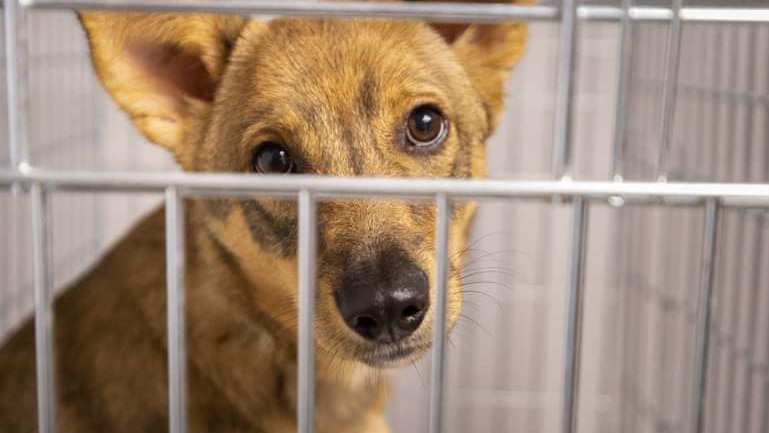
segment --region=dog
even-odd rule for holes
[[[521,23],[485,25],[431,24],[414,21],[351,20],[282,18],[267,21],[230,15],[81,12],[78,17],[87,35],[94,68],[103,86],[148,140],[169,150],[184,171],[250,173],[256,176],[315,175],[470,179],[485,177],[485,143],[500,119],[507,76],[524,51],[527,27]],[[297,202],[258,197],[185,200],[186,274],[187,406],[189,432],[292,432],[296,430],[297,346]],[[319,203],[316,311],[316,430],[322,433],[389,432],[383,413],[388,402],[388,369],[418,360],[431,346],[435,292],[435,204],[398,200],[360,199]],[[168,422],[164,211],[162,207],[143,219],[87,273],[56,299],[54,331],[57,426],[62,433],[114,432],[167,432]],[[7,433],[36,432],[34,323],[27,322],[0,349],[0,431]],[[450,214],[450,269],[448,279],[448,327],[455,325],[462,305],[461,270],[474,204],[457,203]]]

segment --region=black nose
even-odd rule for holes
[[[358,334],[368,340],[385,343],[397,342],[409,336],[420,326],[429,307],[429,283],[426,274],[402,252],[396,249],[377,254],[374,258],[353,261],[344,271],[339,289],[334,293],[338,308],[347,325]]]

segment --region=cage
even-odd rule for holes
[[[769,5],[766,1],[648,0],[542,2],[528,6],[354,2],[137,0],[8,0],[4,2],[2,114],[0,124],[7,145],[0,148],[0,342],[34,312],[38,362],[38,422],[40,432],[55,432],[50,329],[51,303],[57,292],[101,256],[136,219],[165,201],[168,221],[169,299],[182,305],[184,261],[179,235],[182,196],[200,193],[285,193],[298,200],[300,209],[300,331],[299,432],[312,432],[312,261],[314,198],[320,194],[397,195],[433,200],[441,211],[439,231],[445,233],[446,213],[453,199],[484,199],[475,222],[465,317],[449,337],[438,331],[433,352],[422,362],[396,373],[388,418],[395,432],[732,432],[761,433],[769,431],[769,143]],[[287,179],[258,183],[242,177],[180,174],[166,153],[144,142],[103,93],[92,73],[84,38],[74,14],[75,9],[206,11],[264,16],[359,17],[485,22],[524,20],[530,23],[529,49],[507,84],[506,115],[489,143],[489,182],[322,179],[311,181]],[[169,307],[170,432],[184,433],[184,316]]]

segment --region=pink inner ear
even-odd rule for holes
[[[159,45],[147,43],[131,44],[128,49],[132,57],[138,64],[142,71],[142,75],[146,74],[148,78],[158,83],[160,92],[180,102],[184,96],[206,101],[212,101],[216,84],[198,55],[184,51],[178,46],[169,44]]]
[[[470,25],[464,24],[433,24],[434,29],[436,30],[449,45],[454,43],[469,26]]]

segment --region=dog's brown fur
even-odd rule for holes
[[[247,173],[254,146],[267,140],[281,140],[301,159],[303,172],[338,176],[483,177],[485,139],[491,134],[503,107],[503,82],[524,49],[525,27],[521,24],[485,26],[435,25],[407,22],[278,19],[267,22],[230,16],[85,13],[80,16],[89,37],[95,69],[106,88],[150,140],[170,150],[185,171]],[[295,430],[296,348],[296,206],[292,202],[254,198],[243,202],[225,198],[208,201],[189,199],[186,206],[188,383],[189,428],[191,432],[287,432]],[[136,227],[90,272],[56,301],[55,336],[59,431],[63,432],[158,432],[167,430],[164,232],[163,209],[159,209]],[[371,253],[385,245],[399,247],[433,279],[435,206],[394,201],[352,200],[321,204],[316,332],[317,344],[316,426],[319,432],[387,432],[383,416],[388,391],[383,369],[393,355],[356,335],[343,323],[332,296],[346,259]],[[34,326],[29,322],[0,349],[0,431],[10,433],[35,431]],[[449,135],[442,147],[429,155],[409,151],[402,146],[404,118],[413,107],[427,102],[440,108],[450,123]],[[449,324],[455,324],[461,305],[460,266],[473,206],[457,204],[452,217],[450,243],[452,262],[449,290]],[[430,348],[432,309],[408,343],[412,359]]]

